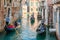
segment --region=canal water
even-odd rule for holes
[[[21,23],[20,28],[19,28],[13,32],[8,33],[6,32],[0,33],[0,40],[56,40],[56,36],[54,35],[49,35],[48,30],[45,36],[44,34],[42,35],[38,35],[36,32],[38,22],[35,22],[32,26],[30,22],[30,21],[24,18],[23,18]]]

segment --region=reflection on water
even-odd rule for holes
[[[4,39],[5,40],[9,40],[7,39],[12,40],[15,34],[15,32],[11,32],[13,33],[6,33]]]
[[[41,35],[37,34],[36,39],[39,40],[45,40],[46,36],[45,34]]]
[[[7,33],[6,32],[2,34],[0,34],[0,40],[45,40],[46,39],[46,35],[45,34],[41,35],[38,35],[35,30],[36,30],[37,26],[37,22],[34,23],[34,25],[30,25],[32,24],[28,21],[26,20],[28,19],[22,19],[22,21],[21,28],[18,29],[13,32]],[[52,39],[50,40],[54,39],[55,40],[54,38],[56,37],[53,38],[51,35],[50,39],[52,37]],[[48,35],[47,34],[47,36],[48,36]]]

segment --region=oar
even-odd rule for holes
[[[19,34],[19,33],[16,29],[15,27],[15,29],[16,33]]]
[[[16,33],[19,34],[19,33],[16,29],[15,27],[15,29]]]

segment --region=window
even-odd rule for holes
[[[0,19],[0,27],[2,23],[2,22]]]
[[[36,6],[38,6],[38,2],[36,2]]]
[[[20,4],[22,1],[23,0],[20,0]]]
[[[38,8],[36,8],[36,11],[38,11]]]
[[[10,8],[8,8],[8,18],[10,14]]]
[[[6,4],[5,1],[5,0],[4,1],[4,6]]]
[[[40,7],[39,10],[40,12]]]
[[[33,1],[35,0],[30,0]]]
[[[4,9],[7,9],[7,7],[4,7]]]
[[[41,11],[42,13],[42,9],[40,9]]]
[[[27,8],[27,12],[29,12],[29,5]]]
[[[31,2],[31,6],[35,5],[33,4],[35,3]]]
[[[12,1],[13,0],[10,0],[10,4]]]
[[[31,8],[31,11],[33,11],[33,8]]]
[[[1,0],[0,1],[0,10],[1,8]]]
[[[54,19],[56,23],[57,21],[57,12],[55,10],[54,15]]]
[[[42,10],[43,9],[39,8],[39,11],[42,12]]]

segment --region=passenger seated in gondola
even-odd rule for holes
[[[17,21],[14,22],[15,27],[19,26],[18,25]]]
[[[16,27],[12,24],[10,24],[9,23],[8,28],[12,28],[11,29]]]
[[[12,24],[10,24],[5,27],[5,31],[9,32],[10,31],[14,30],[15,26]]]

